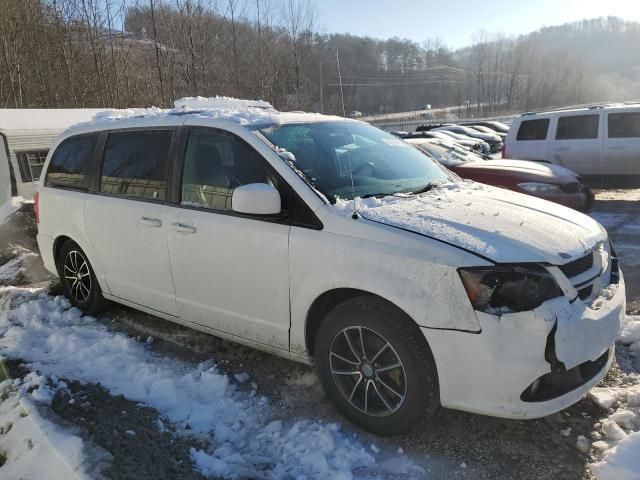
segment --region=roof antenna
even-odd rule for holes
[[[347,155],[349,166],[349,171],[351,184],[353,204],[353,211],[351,216],[356,221],[359,217],[359,216],[356,210],[356,203],[355,190],[352,167],[351,164],[351,150],[347,148]],[[342,80],[340,66],[339,56],[339,52],[340,51],[336,50],[336,56],[340,88],[340,89],[343,117],[346,118],[346,113],[344,99]]]

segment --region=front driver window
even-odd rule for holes
[[[226,211],[230,211],[232,207],[232,198],[233,190],[239,186],[254,183],[269,183],[275,186],[275,179],[269,173],[265,161],[259,154],[231,135],[200,131],[194,131],[190,133],[186,151],[182,185],[181,205]]]

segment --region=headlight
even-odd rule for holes
[[[519,187],[526,191],[530,193],[539,194],[561,194],[562,190],[556,185],[552,184],[542,183],[529,182],[527,183],[522,183],[518,184]]]
[[[522,265],[470,268],[460,268],[459,273],[463,284],[474,309],[488,313],[497,314],[513,312],[528,311],[536,308],[546,301],[563,295],[555,280],[543,266],[532,264]]]

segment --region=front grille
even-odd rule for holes
[[[587,271],[593,267],[594,256],[593,251],[587,255],[581,258],[561,266],[559,266],[560,270],[569,278],[575,277]]]
[[[578,182],[574,182],[572,183],[568,183],[560,185],[560,188],[566,193],[580,193],[582,190],[582,185]]]

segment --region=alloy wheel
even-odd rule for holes
[[[380,334],[368,328],[359,326],[342,329],[333,339],[329,353],[330,370],[334,381],[340,392],[350,405],[366,415],[377,417],[383,417],[393,414],[403,405],[407,390],[407,380],[404,366],[394,347]]]
[[[76,250],[72,250],[66,255],[63,266],[65,283],[69,292],[75,301],[80,304],[85,303],[90,297],[92,287],[91,274],[88,262],[82,253]]]

